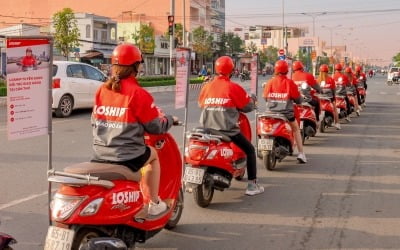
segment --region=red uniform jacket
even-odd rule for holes
[[[131,160],[145,153],[144,132],[156,134],[165,133],[172,126],[173,122],[172,116],[167,116],[159,117],[159,113],[157,108],[154,103],[153,98],[146,90],[140,87],[134,76],[121,80],[121,92],[115,92],[102,85],[98,90],[95,97],[95,105],[93,109],[91,122],[92,122],[94,141],[93,139],[94,157],[95,160],[102,160],[118,162]]]

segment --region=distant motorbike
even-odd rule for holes
[[[241,82],[243,82],[247,80],[251,80],[250,73],[245,73],[243,72],[239,74],[239,78]]]
[[[3,233],[0,232],[0,249],[3,250],[12,250],[12,247],[9,245],[15,244],[18,242],[11,236],[7,234]]]

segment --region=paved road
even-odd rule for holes
[[[400,86],[386,86],[384,77],[378,76],[369,80],[367,106],[362,115],[349,124],[343,123],[341,131],[331,130],[308,141],[305,149],[310,163],[298,165],[294,157],[285,158],[274,172],[267,172],[259,162],[258,171],[259,179],[266,189],[265,193],[256,197],[244,196],[245,182],[234,182],[232,188],[223,192],[217,192],[210,208],[203,209],[196,206],[190,194],[185,194],[185,210],[178,227],[172,231],[163,231],[144,244],[138,244],[139,249],[400,249],[400,221],[398,209],[400,203]],[[19,242],[15,249],[41,249],[47,229],[47,198],[46,194],[47,140],[45,136],[17,141],[6,141],[5,108],[0,109],[0,231],[15,235]],[[68,119],[54,119],[53,152],[53,164],[56,169],[62,169],[66,165],[90,159],[91,150],[91,134],[89,122],[90,110],[76,112]],[[183,117],[183,110],[174,111],[173,93],[164,92],[154,94],[158,104],[167,112]],[[188,128],[197,125],[198,110],[195,106],[197,92],[191,91]],[[182,128],[172,128],[173,132],[181,146],[182,138]]]

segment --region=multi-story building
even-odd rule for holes
[[[281,26],[271,26],[257,25],[255,26],[250,26],[240,34],[245,42],[246,47],[252,46],[252,44],[256,46],[258,50],[262,50],[270,46],[278,48],[283,48],[285,44],[285,40],[290,38],[303,37],[305,33],[305,29],[303,28],[286,27],[286,37],[283,36],[284,33]]]
[[[170,1],[145,1],[129,3],[125,0],[114,0],[111,2],[107,0],[85,1],[76,1],[54,0],[50,1],[24,0],[16,0],[12,1],[6,1],[2,4],[1,8],[4,13],[9,13],[8,17],[2,17],[2,22],[0,26],[7,26],[11,23],[20,22],[50,26],[52,15],[66,7],[70,8],[76,13],[82,13],[89,12],[96,16],[101,16],[108,17],[118,23],[122,23],[126,27],[117,27],[116,31],[120,28],[122,32],[116,35],[117,42],[122,36],[125,41],[130,41],[130,34],[142,23],[147,23],[154,29],[155,35],[161,36],[165,34],[168,29],[168,23],[167,18],[171,13]],[[214,36],[214,47],[216,48],[220,35],[224,32],[225,14],[225,0],[186,0],[185,8],[183,8],[183,1],[175,0],[175,23],[179,23],[183,24],[184,17],[186,26],[188,44],[190,47],[190,32],[197,27],[202,26]],[[100,34],[100,43],[93,43],[97,49],[107,50],[103,47],[99,47],[102,39]],[[144,56],[149,57],[152,55],[148,53]],[[151,74],[156,72],[147,72]],[[88,40],[86,38],[81,40]]]
[[[77,25],[79,29],[80,36],[79,41],[79,49],[76,49],[73,56],[80,57],[80,60],[95,65],[111,63],[111,55],[113,50],[117,44],[117,23],[109,18],[88,13],[75,13],[75,17],[77,21]]]

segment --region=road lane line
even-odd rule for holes
[[[30,196],[21,199],[15,200],[0,206],[0,211],[5,209],[22,203],[39,197],[48,194],[48,191],[45,191],[39,194],[30,195]]]

